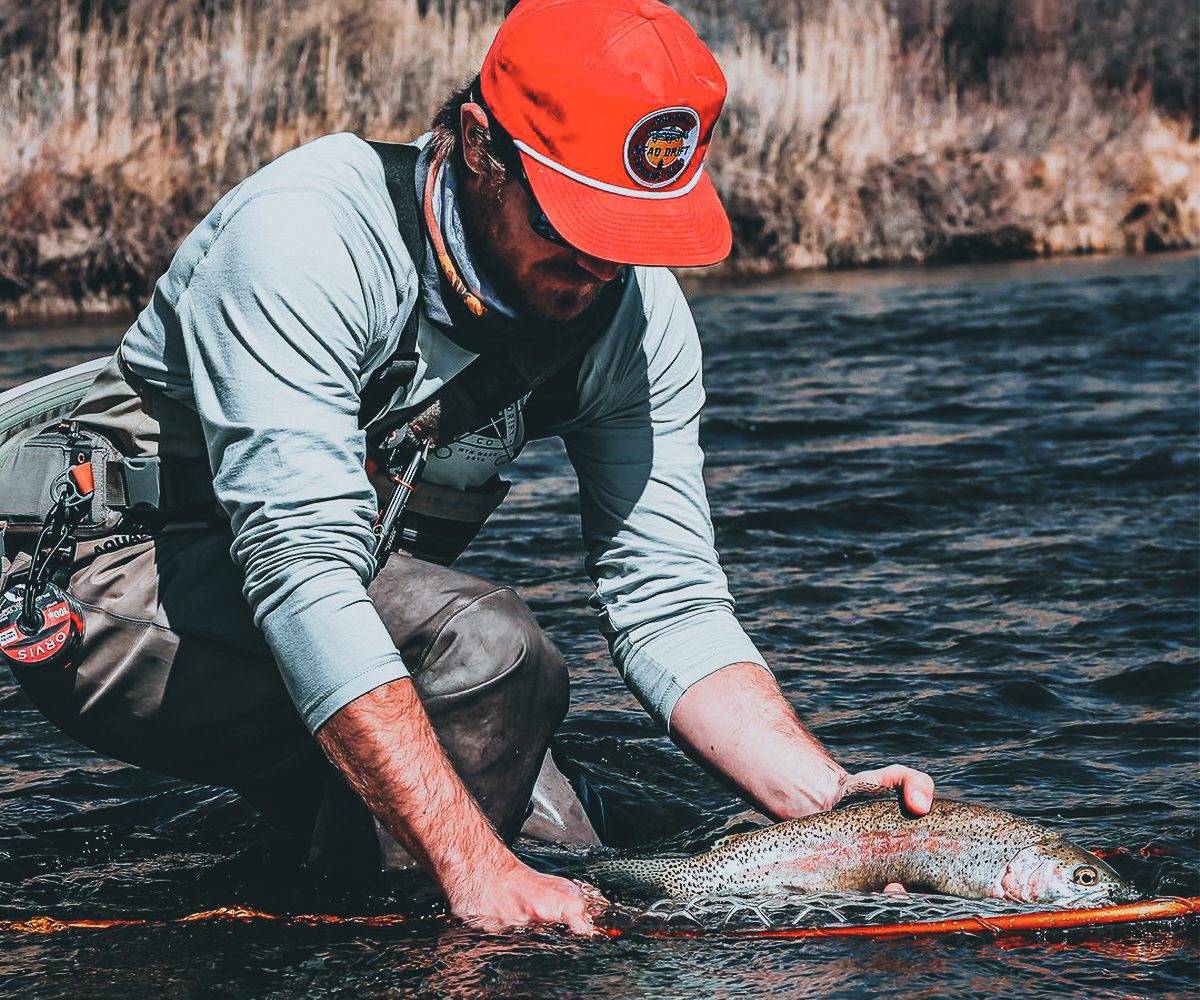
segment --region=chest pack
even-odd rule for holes
[[[426,480],[418,489],[415,480],[431,447],[448,450],[459,442],[493,438],[499,449],[506,449],[505,430],[522,417],[518,408],[529,403],[529,414],[538,416],[529,436],[539,436],[540,429],[571,410],[581,357],[610,322],[624,291],[624,276],[604,291],[583,322],[548,339],[500,338],[501,348],[478,347],[482,338],[472,338],[469,329],[476,320],[465,313],[448,281],[442,281],[442,299],[459,318],[454,330],[442,331],[453,340],[465,335],[463,345],[480,355],[417,407],[395,409],[373,418],[410,386],[418,370],[417,342],[420,325],[420,294],[407,320],[395,354],[370,377],[360,396],[360,424],[367,432],[369,463],[385,473],[394,485],[377,522],[377,539],[425,560],[448,565],[460,555],[508,493],[509,485],[496,472],[480,484],[455,488]],[[420,149],[411,145],[370,141],[381,161],[400,234],[419,275],[428,254],[416,175]]]

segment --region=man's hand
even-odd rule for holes
[[[930,811],[934,794],[934,781],[928,774],[903,765],[890,765],[882,768],[864,771],[847,776],[842,796],[881,789],[897,791],[906,808],[915,815],[924,815]]]
[[[563,924],[569,932],[586,935],[597,933],[593,921],[606,907],[607,901],[598,890],[588,884],[539,873],[516,861],[510,869],[502,873],[490,872],[462,887],[449,884],[444,886],[453,912],[467,923],[492,934],[518,928]]]
[[[897,790],[905,807],[915,815],[924,815],[931,809],[934,792],[934,781],[928,774],[902,765],[890,765],[883,768],[864,771],[847,776],[843,792],[843,797],[859,793],[867,793],[880,790]],[[902,883],[893,882],[884,887],[884,894],[904,894],[908,891]]]
[[[539,925],[562,924],[575,933],[595,933],[593,919],[607,904],[599,892],[590,886],[535,872],[520,862],[504,844],[447,759],[410,680],[404,677],[375,689],[340,709],[316,734],[322,748],[384,826],[440,885],[455,916],[485,930],[500,931]]]

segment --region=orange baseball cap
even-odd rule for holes
[[[702,267],[725,259],[732,243],[729,222],[704,168],[705,155],[726,95],[726,81],[712,54],[680,15],[656,0],[521,0],[499,29],[480,71],[482,96],[490,111],[514,140],[539,205],[564,238],[584,253],[618,263]]]

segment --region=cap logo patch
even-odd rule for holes
[[[700,132],[700,118],[694,110],[684,107],[673,107],[654,112],[641,119],[629,132],[625,144],[625,166],[631,178],[644,188],[659,188],[671,184],[686,170],[697,148]]]

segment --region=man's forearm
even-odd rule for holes
[[[490,932],[546,923],[563,924],[576,933],[594,932],[592,917],[604,907],[604,898],[589,886],[534,871],[519,861],[504,844],[448,760],[410,680],[405,678],[386,683],[337,711],[316,734],[323,750],[385,827],[439,883],[454,913]]]
[[[382,686],[342,708],[316,734],[323,749],[386,828],[443,887],[453,904],[455,893],[470,891],[469,881],[500,866],[520,864],[507,849],[447,759],[410,680],[404,678]]]
[[[693,757],[740,790],[761,811],[776,821],[830,809],[839,799],[848,775],[799,721],[771,675],[758,664],[740,663],[719,670],[693,685],[680,698],[671,717],[671,735]]]
[[[756,663],[737,663],[715,672],[690,687],[679,699],[671,716],[671,737],[695,759],[734,786],[762,812],[777,821],[831,809],[849,789],[877,785],[898,789],[909,808],[919,813],[927,812],[933,793],[933,781],[924,773],[897,765],[852,776],[836,762],[799,720],[772,676]]]

